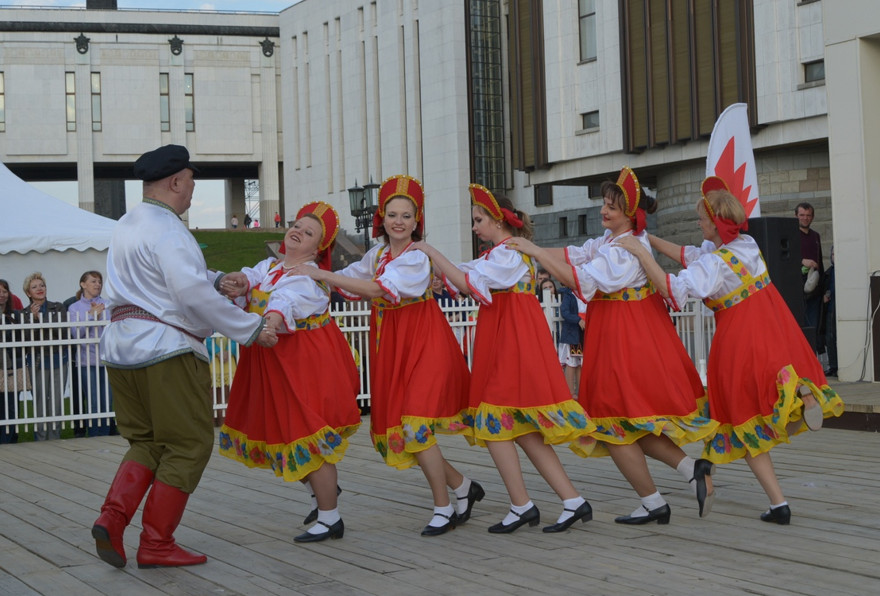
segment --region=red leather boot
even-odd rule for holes
[[[123,533],[140,504],[154,478],[154,473],[147,467],[134,461],[124,461],[120,466],[112,483],[98,518],[93,524],[92,535],[96,542],[97,555],[110,565],[120,568],[126,565],[126,557],[123,542]]]
[[[207,556],[191,553],[176,545],[173,534],[180,522],[189,497],[188,493],[155,480],[145,505],[142,518],[143,526],[137,558],[139,568],[185,566],[206,563]]]

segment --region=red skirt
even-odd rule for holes
[[[510,440],[530,432],[541,432],[546,443],[555,444],[570,442],[587,435],[595,429],[580,405],[572,398],[556,353],[547,321],[535,295],[530,293],[501,292],[493,294],[491,306],[481,305],[476,324],[469,405],[474,416],[474,431],[476,442],[482,446],[487,441]]]
[[[349,345],[333,320],[319,329],[297,331],[289,335],[280,335],[275,348],[264,348],[256,345],[241,347],[238,365],[230,393],[225,423],[220,432],[220,453],[250,467],[269,468],[287,481],[300,480],[327,462],[335,464],[341,460],[348,445],[347,437],[352,435],[361,423],[357,398],[360,382]]]
[[[600,456],[608,454],[606,444],[631,444],[647,434],[666,435],[678,446],[706,438],[718,424],[706,417],[705,394],[700,377],[676,332],[674,324],[659,294],[654,293],[641,300],[592,300],[587,309],[579,400],[598,428],[593,435],[599,442],[582,441],[573,449],[581,456]]]
[[[415,454],[436,444],[435,433],[472,435],[471,422],[467,412],[467,400],[470,377],[467,365],[449,324],[435,300],[427,299],[396,308],[372,306],[370,340],[372,352],[370,364],[371,436],[374,445],[388,466],[405,469],[418,464]]]
[[[802,420],[804,404],[796,391],[799,385],[808,386],[823,410],[825,417],[838,416],[843,412],[843,400],[828,386],[822,367],[788,307],[774,285],[770,284],[734,306],[715,312],[716,329],[710,352],[707,368],[709,408],[712,417],[721,424],[707,445],[704,456],[719,464],[768,451],[777,444],[788,441],[787,423]],[[806,430],[802,424],[793,434]]]

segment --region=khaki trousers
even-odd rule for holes
[[[192,353],[185,353],[143,368],[133,369],[108,368],[119,432],[131,445],[122,461],[133,460],[154,471],[157,480],[191,494],[197,486],[213,450],[214,438],[210,366]]]

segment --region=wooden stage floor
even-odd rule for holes
[[[127,444],[121,437],[91,438],[0,446],[0,595],[271,595],[554,594],[786,595],[875,594],[880,588],[880,434],[828,428],[800,436],[773,451],[776,468],[794,515],[790,527],[762,523],[757,517],[767,506],[766,497],[743,461],[719,467],[715,477],[718,494],[712,514],[702,521],[685,482],[676,472],[655,461],[650,464],[657,484],[673,509],[671,524],[629,527],[613,524],[613,518],[636,508],[639,500],[609,459],[582,460],[563,447],[558,450],[574,482],[594,507],[594,520],[561,534],[543,534],[539,528],[524,527],[511,535],[490,535],[485,529],[505,516],[509,501],[487,451],[454,437],[440,437],[445,456],[470,477],[480,481],[488,493],[467,524],[441,537],[423,538],[418,534],[431,515],[430,493],[418,468],[400,472],[386,467],[369,444],[367,416],[340,467],[340,509],[347,526],[344,539],[303,546],[291,542],[309,508],[308,494],[299,483],[285,484],[266,470],[251,470],[215,453],[175,536],[184,547],[207,554],[208,564],[188,568],[139,570],[134,561],[141,519],[139,511],[124,538],[130,563],[120,571],[97,559],[89,530]],[[527,461],[523,462],[527,485],[542,514],[542,526],[554,522],[562,506]]]

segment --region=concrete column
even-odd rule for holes
[[[246,206],[245,199],[245,188],[243,179],[227,179],[224,184],[225,226],[227,229],[231,229],[230,221],[233,215],[237,216],[239,223],[239,229],[244,229],[244,219]]]
[[[279,155],[278,145],[279,141],[276,99],[277,94],[276,86],[275,54],[271,57],[261,56],[260,83],[260,92],[261,144],[262,160],[259,166],[260,226],[268,229],[274,227],[274,213],[279,212],[282,218],[282,223],[286,221],[285,214],[281,208],[278,159]]]

